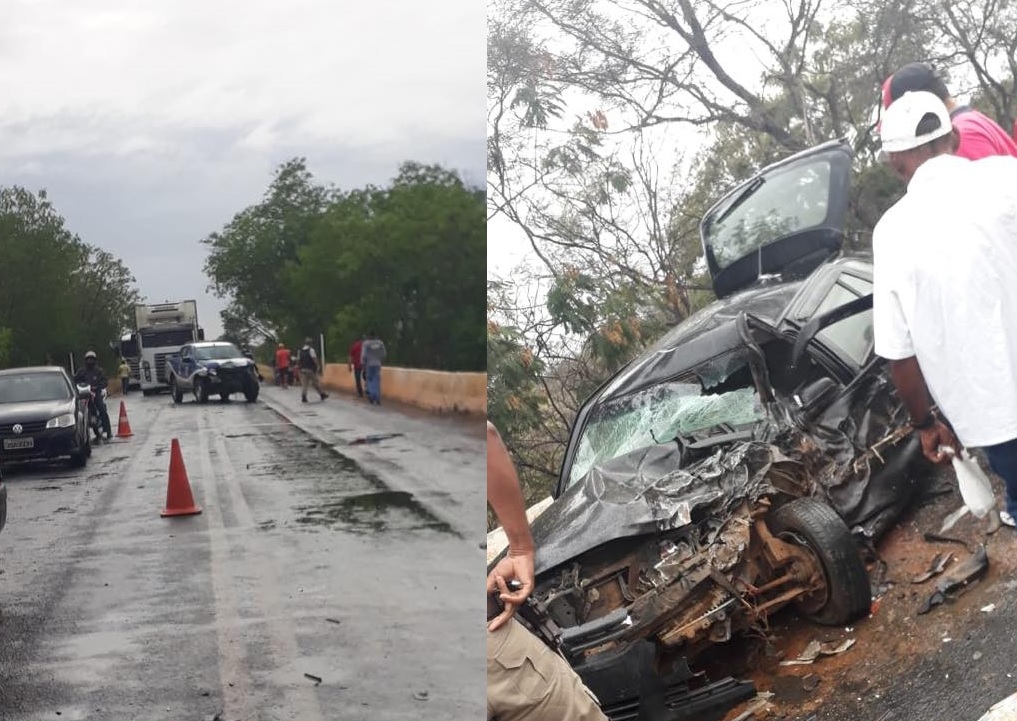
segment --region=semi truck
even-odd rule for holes
[[[198,325],[197,306],[195,299],[155,304],[136,304],[134,330],[119,342],[120,353],[127,361],[131,368],[132,381],[136,380],[146,396],[169,388],[166,372],[167,358],[178,353],[183,345],[204,340],[204,330]]]

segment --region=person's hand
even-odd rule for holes
[[[943,446],[951,448],[958,454],[961,452],[962,448],[958,440],[949,428],[938,420],[929,428],[918,431],[925,457],[935,464],[949,461],[950,455],[939,450]]]
[[[509,554],[498,563],[487,577],[487,590],[489,594],[498,592],[505,609],[488,623],[488,630],[493,631],[505,624],[515,612],[516,608],[528,598],[534,587],[534,555],[532,551],[517,552],[509,551]],[[515,591],[509,591],[508,583],[513,580],[519,581],[522,587]]]

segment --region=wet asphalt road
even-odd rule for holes
[[[211,719],[219,712],[223,721],[263,719],[480,719],[484,705],[483,624],[468,621],[479,617],[478,588],[483,579],[483,553],[469,528],[483,529],[483,425],[409,417],[387,408],[373,408],[342,397],[302,406],[291,392],[265,387],[263,402],[174,406],[166,396],[126,399],[134,437],[97,448],[85,470],[44,467],[7,470],[9,523],[0,538],[0,719],[39,719]],[[167,519],[159,517],[166,500],[170,440],[178,437],[200,515]],[[380,442],[356,443],[366,431],[401,433]],[[119,398],[109,403],[115,427]]]

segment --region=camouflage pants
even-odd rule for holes
[[[322,392],[316,371],[302,368],[300,372],[302,392],[302,397],[306,399],[308,390],[311,385],[320,396]]]

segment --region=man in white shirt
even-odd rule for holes
[[[935,463],[947,458],[939,449],[942,445],[983,447],[994,472],[1006,482],[1006,508],[999,517],[1011,527],[1017,514],[1017,334],[1012,332],[1017,326],[1017,157],[999,156],[970,161],[953,155],[959,141],[943,102],[930,92],[908,92],[887,109],[881,127],[881,144],[891,166],[908,184],[906,195],[884,214],[873,232],[875,353],[889,360],[893,381],[919,435],[925,455]],[[953,430],[931,413],[932,400]]]

